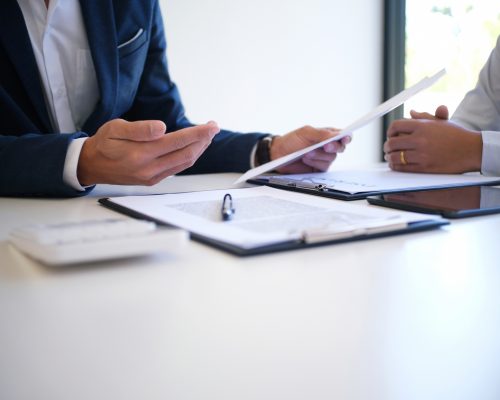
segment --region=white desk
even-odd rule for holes
[[[179,258],[166,255],[59,270],[47,268],[18,254],[4,242],[10,228],[29,223],[61,221],[110,216],[114,213],[96,204],[97,197],[135,193],[149,189],[101,186],[86,198],[59,200],[0,198],[0,400],[156,399],[162,400],[327,399],[500,399],[500,215],[456,221],[449,227],[422,233],[242,259],[191,241],[185,254]],[[222,188],[237,175],[224,174],[173,178],[152,189],[170,191]]]

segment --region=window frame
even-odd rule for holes
[[[405,86],[405,69],[406,37],[406,0],[384,0],[383,49],[384,49],[383,60],[383,100],[385,101],[403,90]],[[382,136],[383,142],[385,142],[387,129],[392,122],[403,117],[403,106],[400,106],[383,117],[382,124]]]

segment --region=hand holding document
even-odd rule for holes
[[[235,185],[277,168],[298,159],[308,152],[323,146],[328,143],[339,140],[351,134],[356,130],[364,126],[374,120],[386,114],[406,101],[421,91],[431,86],[447,73],[444,69],[434,75],[423,79],[413,86],[405,90],[383,103],[367,114],[355,121],[345,128],[340,131],[339,134],[334,137],[315,144],[252,169],[248,171],[235,181]]]

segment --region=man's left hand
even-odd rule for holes
[[[273,160],[333,137],[337,135],[340,130],[332,128],[316,128],[309,126],[305,126],[282,136],[276,136],[273,140],[270,150],[270,154],[271,160]],[[351,137],[347,136],[338,141],[334,141],[327,144],[304,155],[299,159],[287,165],[278,168],[277,171],[281,173],[303,173],[323,171],[327,170],[335,159],[338,153],[343,152],[347,144],[351,142]]]

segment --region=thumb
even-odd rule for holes
[[[436,110],[435,114],[436,118],[447,120],[449,119],[449,111],[446,105],[440,105]]]
[[[153,141],[162,137],[166,131],[166,126],[164,122],[157,120],[150,120],[129,122],[124,120],[117,119],[109,122],[108,130],[110,138],[134,141],[142,142],[145,141]]]
[[[312,144],[324,141],[324,140],[329,139],[338,135],[340,131],[339,129],[329,128],[313,128],[313,130],[306,131],[305,133],[307,138],[311,144]]]

